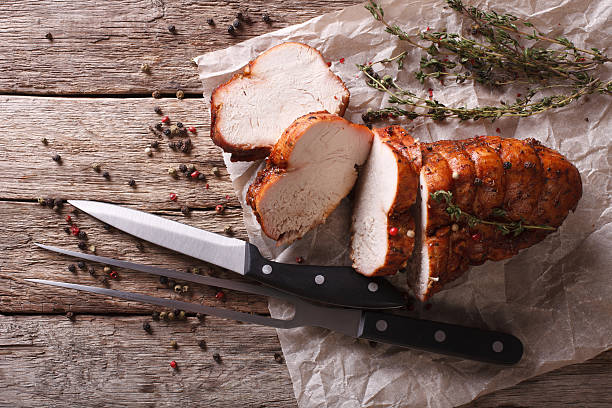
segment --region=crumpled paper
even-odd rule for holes
[[[499,120],[495,122],[462,123],[451,120],[441,123],[420,120],[402,123],[413,136],[425,141],[466,138],[484,134],[499,134],[504,137],[535,138],[569,158],[580,169],[585,193],[575,213],[570,214],[561,228],[545,240],[509,260],[472,268],[464,277],[434,296],[429,308],[419,304],[410,315],[513,333],[524,342],[525,354],[521,362],[513,367],[502,367],[380,344],[374,347],[364,342],[318,328],[300,328],[278,332],[299,407],[449,407],[464,404],[479,396],[513,385],[530,377],[567,365],[584,361],[610,348],[612,343],[612,220],[610,162],[611,105],[609,96],[593,95],[562,109],[529,118]],[[503,95],[475,85],[431,82],[421,86],[412,76],[422,53],[398,42],[361,6],[354,6],[258,37],[229,48],[209,53],[196,58],[206,95],[261,52],[284,41],[300,41],[319,49],[351,91],[350,105],[344,117],[359,123],[363,110],[385,106],[386,98],[379,92],[366,87],[355,64],[376,60],[407,50],[409,54],[404,71],[392,73],[410,89],[433,89],[434,97],[444,103],[474,105],[510,100],[525,89],[513,88]],[[245,192],[262,163],[233,163],[225,156],[226,163],[244,210],[244,219],[250,240],[268,257],[285,262],[294,262],[297,255],[312,264],[351,265],[348,255],[350,214],[350,204],[346,198],[328,221],[292,245],[279,247],[263,235],[249,207],[244,204]],[[578,45],[605,49],[609,44],[612,8],[600,1],[564,0],[518,0],[513,2],[480,2],[479,7],[523,16],[552,36],[565,35]],[[469,27],[470,21],[444,6],[442,1],[414,0],[390,0],[382,3],[387,21],[399,23],[407,32],[414,33],[426,28],[456,31]],[[271,300],[269,307],[274,317],[288,316],[290,308],[282,302]],[[397,286],[406,289],[405,275],[391,278]],[[610,69],[604,67],[603,78],[610,78]]]

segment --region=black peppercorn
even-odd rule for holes
[[[46,206],[52,208],[54,206],[55,200],[52,198],[49,198],[45,199],[45,202]]]
[[[71,233],[70,228],[71,227],[65,227],[64,229],[64,233],[65,231],[68,235],[69,234]]]
[[[155,127],[158,130],[162,130],[163,124],[160,122],[156,124]]]
[[[81,240],[87,240],[88,238],[88,237],[85,231],[81,230],[80,230],[78,234],[78,238]]]
[[[154,108],[154,112],[159,115],[162,115],[163,113],[162,109],[158,106],[155,106]]]
[[[76,266],[73,264],[71,264],[68,266],[68,270],[72,273],[76,273]]]
[[[213,26],[215,25],[215,23],[213,19],[214,18],[208,18],[206,21],[208,25]]]
[[[111,226],[111,225],[105,223],[104,222],[103,227],[106,231],[110,231],[112,227]]]
[[[206,340],[200,340],[198,341],[198,345],[202,350],[206,350],[207,349],[207,345],[205,341]]]
[[[170,129],[165,129],[163,132],[165,136],[170,137],[172,136],[172,133]]]
[[[182,140],[178,140],[175,145],[177,149],[182,150],[183,146],[183,142]]]
[[[182,206],[180,211],[183,215],[187,215],[191,212],[190,211],[189,207],[185,206]]]
[[[82,250],[86,250],[87,248],[86,242],[84,241],[79,241],[78,246],[78,248]]]
[[[89,266],[88,271],[91,276],[95,276],[96,274],[95,268],[93,266]]]
[[[157,90],[152,92],[152,97],[156,99],[162,98],[161,97],[161,92]]]
[[[130,179],[128,182],[128,184],[130,187],[134,187],[136,185],[136,181],[134,179]]]
[[[53,161],[58,162],[58,164],[62,160],[60,155],[58,154],[54,154],[56,155],[52,156]]]
[[[103,177],[108,180],[110,179],[110,173],[108,171],[104,171],[102,174]]]
[[[241,21],[239,19],[235,19],[232,24],[232,26],[236,29],[238,29],[241,25]]]
[[[79,268],[79,269],[84,270],[86,269],[86,265],[85,262],[81,261],[80,260],[77,264]]]
[[[153,148],[157,149],[159,147],[159,143],[158,141],[154,141],[149,145]]]
[[[222,360],[220,355],[218,354],[220,353],[214,353],[213,356],[214,361],[218,364],[221,364]]]
[[[69,320],[74,321],[75,317],[74,312],[70,311],[69,310],[66,314],[66,316]]]
[[[176,150],[176,143],[174,142],[169,142],[168,145],[169,148],[173,150]]]
[[[41,140],[41,141],[44,145],[48,145],[48,141],[44,136]]]
[[[201,172],[198,176],[198,180],[203,180],[201,181],[205,180],[205,175],[202,173]]]
[[[483,184],[482,180],[479,178],[475,178],[474,181],[474,185],[479,186]]]
[[[160,319],[160,313],[156,311],[152,312],[152,319],[155,321],[159,321]]]
[[[506,169],[510,169],[512,167],[512,163],[508,161],[503,163],[503,168]]]
[[[274,359],[277,363],[282,364],[284,362],[284,358],[283,357],[280,353],[276,352],[275,354],[274,352]]]
[[[235,29],[233,25],[230,25],[227,30],[230,35],[234,35],[235,33]]]
[[[188,169],[186,165],[184,164],[180,164],[179,166],[179,170],[184,173],[187,172]]]
[[[144,331],[150,334],[152,333],[152,329],[150,323],[145,321],[142,326]]]
[[[168,278],[165,276],[161,276],[160,275],[159,280],[162,285],[168,285]]]
[[[47,34],[46,32],[45,38],[50,41],[54,41],[52,40],[54,39],[52,33],[48,32]]]
[[[174,34],[175,32],[176,34],[176,27],[174,25],[170,25],[169,24],[168,29],[169,32]]]
[[[241,22],[244,18],[244,16],[242,12],[238,12],[236,15],[236,19],[241,20]]]
[[[182,128],[184,125],[183,126],[182,122],[177,122],[176,125],[178,128]]]
[[[181,311],[179,309],[175,309],[173,312],[175,316],[176,317],[178,318]]]
[[[272,22],[272,21],[269,15],[268,14],[264,14],[262,20],[263,18],[263,21],[267,24],[271,24]]]

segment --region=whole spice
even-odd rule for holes
[[[190,174],[191,178],[195,179],[199,177],[200,173],[201,172],[195,171],[194,171]]]
[[[156,149],[159,147],[159,142],[157,141],[153,141],[150,143],[150,147]]]
[[[160,91],[156,90],[152,92],[152,97],[156,99],[157,99],[161,98],[161,94]]]
[[[102,175],[105,179],[110,180],[110,173],[108,171],[104,171],[102,174]]]
[[[167,277],[165,276],[160,276],[159,278],[159,282],[163,285],[168,285],[168,281],[169,281]]]
[[[165,320],[168,318],[168,312],[164,311],[162,311],[161,313],[160,311],[159,317],[160,315],[160,319]]]
[[[235,35],[235,27],[232,25],[230,25],[227,30],[230,35]]]
[[[47,138],[43,137],[41,140],[42,144],[46,146],[47,144],[48,146],[48,142]]]
[[[99,172],[101,167],[100,163],[93,163],[91,166],[92,168],[95,172]]]
[[[189,286],[187,285],[183,285],[181,289],[183,293],[185,293],[189,291]],[[186,313],[183,311],[181,311],[182,314]]]
[[[235,19],[232,24],[232,26],[236,29],[240,28],[241,26],[241,21],[239,19]]]
[[[198,341],[198,345],[202,350],[206,350],[207,349],[207,345],[205,339],[204,341],[203,339]]]
[[[220,172],[219,168],[215,166],[215,167],[212,168],[212,173],[213,175],[218,177],[219,175],[220,177]]]
[[[72,219],[73,218],[69,215],[66,215],[65,220],[67,223],[71,223]]]
[[[194,133],[198,132],[197,131],[195,127],[192,126],[188,128],[188,131]]]
[[[75,320],[75,316],[74,312],[70,311],[69,310],[66,314],[66,316],[69,320],[73,321]]]
[[[217,206],[216,204],[215,210],[217,214],[222,214],[224,211],[224,206],[220,204],[218,204]]]
[[[206,21],[208,25],[213,26],[215,25],[215,23],[213,19],[214,18],[208,18]]]
[[[173,136],[171,129],[164,129],[163,132],[164,135],[170,138]]]
[[[178,348],[178,344],[177,341],[173,340],[170,341],[170,345],[173,349],[177,349]]]
[[[88,271],[91,276],[95,276],[96,274],[95,268],[93,266],[89,266],[88,269]]]
[[[382,22],[388,32],[409,45],[422,49],[425,53],[420,62],[421,70],[414,74],[422,84],[426,79],[454,79],[458,84],[470,80],[492,87],[499,87],[511,84],[526,84],[532,87],[523,98],[518,97],[514,103],[504,103],[499,106],[459,107],[449,107],[435,100],[428,99],[402,88],[388,75],[381,76],[372,69],[373,64],[396,62],[400,70],[407,54],[403,52],[394,57],[357,66],[365,75],[367,85],[387,93],[392,106],[364,113],[361,118],[366,122],[384,118],[404,116],[409,119],[427,117],[436,120],[455,118],[462,120],[487,118],[494,120],[503,116],[529,116],[567,105],[585,95],[595,93],[612,94],[612,81],[605,81],[593,75],[593,70],[611,60],[597,48],[583,49],[576,46],[565,37],[550,38],[535,29],[530,33],[526,31],[533,28],[533,24],[510,14],[500,14],[462,5],[462,0],[445,0],[449,7],[471,19],[475,24],[471,27],[476,39],[461,34],[424,30],[417,36],[411,36],[399,27],[386,21],[382,7],[371,0],[366,7],[377,21]],[[570,92],[533,99],[545,90],[570,88]],[[557,48],[543,48],[540,44],[557,46]]]
[[[114,270],[109,273],[109,277],[112,279],[117,279],[118,277],[118,273]]]
[[[169,168],[168,170],[168,174],[173,177],[176,177],[177,175],[176,169],[174,168]]]
[[[58,162],[56,163],[60,163],[62,160],[61,156],[58,154],[56,154],[52,156],[53,161]]]
[[[164,116],[161,120],[161,122],[165,124],[169,123],[169,116]]]
[[[71,264],[68,266],[68,270],[72,273],[76,273],[76,266],[73,264]]]
[[[46,206],[46,202],[44,198],[40,197],[38,198],[37,199],[38,204],[42,206]]]
[[[168,320],[174,320],[175,318],[175,313],[173,312],[169,312],[167,316]]]
[[[169,197],[171,201],[176,201],[177,199],[177,194],[173,193],[170,193]]]
[[[104,266],[103,271],[103,272],[107,274],[111,272],[111,270],[110,266]]]
[[[177,370],[178,369],[178,365],[177,365],[176,361],[172,360],[170,363],[170,365],[173,369]]]
[[[88,248],[90,252],[94,253],[96,252],[96,248],[95,245],[90,245]]]
[[[284,359],[281,353],[277,352],[275,352],[274,355],[274,360],[279,364],[280,364],[284,363]]]
[[[140,68],[141,72],[145,73],[146,74],[150,74],[151,70],[150,66],[146,63],[143,63]]]
[[[54,39],[52,33],[49,32],[45,34],[45,38],[50,41],[54,41],[52,40]]]
[[[270,24],[272,23],[272,19],[271,18],[268,14],[264,14],[262,18],[262,19],[266,24]]]
[[[84,251],[85,250],[87,249],[87,245],[85,241],[79,241],[78,244],[78,248]]]
[[[186,318],[186,312],[182,310],[178,312],[177,318],[180,320],[185,320]]]
[[[219,300],[223,300],[224,302],[225,298],[225,293],[222,291],[220,290],[216,293],[215,298]]]
[[[179,89],[176,93],[176,98],[180,100],[184,99],[185,96],[184,91],[180,90]]]
[[[184,164],[180,164],[179,166],[179,170],[184,173],[186,173],[188,170],[187,166]]]
[[[189,207],[185,206],[182,206],[180,212],[184,215],[189,215],[190,211]]]
[[[176,284],[174,287],[174,291],[177,293],[183,292],[182,291],[182,286],[180,284]]]
[[[522,233],[525,229],[536,229],[553,231],[557,229],[546,225],[531,225],[523,224],[523,221],[508,221],[504,222],[483,220],[475,216],[464,211],[457,205],[452,203],[453,195],[450,191],[439,190],[430,194],[431,198],[440,203],[444,202],[446,205],[446,211],[452,220],[458,222],[462,220],[466,222],[471,229],[478,224],[483,224],[492,225],[496,227],[505,235],[511,234],[515,237]],[[493,216],[499,218],[507,218],[507,212],[500,208],[493,209]],[[479,234],[473,234],[478,236],[477,238],[471,237],[475,240],[480,240]]]
[[[396,236],[398,233],[398,228],[394,227],[390,227],[388,233],[392,236]]]
[[[144,331],[150,334],[152,333],[152,329],[150,323],[146,321],[144,321],[142,326]]]
[[[160,108],[162,107],[156,106],[154,108],[154,112],[159,115],[162,115],[163,113],[162,109]]]
[[[153,152],[151,148],[150,147],[146,147],[144,150],[145,154],[149,156],[152,156]]]
[[[88,238],[88,237],[85,231],[81,230],[79,230],[78,234],[78,238],[81,240],[87,240]]]
[[[184,126],[182,122],[178,121],[176,124],[177,127],[179,128],[183,128]]]
[[[222,361],[221,357],[219,353],[215,352],[214,354],[213,352],[213,357],[214,361],[218,364],[221,364],[222,362]]]
[[[76,224],[72,224],[71,227],[71,231],[72,235],[77,236],[79,235],[80,230],[77,226]]]
[[[177,33],[176,32],[176,28],[175,25],[169,25],[168,27],[168,31],[173,34]]]
[[[233,231],[231,225],[228,225],[224,227],[224,233],[228,235],[233,235]]]
[[[304,258],[300,256],[299,256],[297,257],[296,258],[296,263],[301,264],[304,262]]]
[[[80,260],[77,264],[77,265],[81,270],[85,270],[87,266],[86,266],[85,262],[81,261]]]
[[[70,231],[70,227],[64,227],[64,232],[66,232],[68,234],[72,233]]]

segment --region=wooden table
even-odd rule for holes
[[[0,119],[4,124],[0,155],[0,249],[0,405],[5,406],[90,406],[138,404],[144,406],[251,406],[283,407],[296,405],[287,368],[273,359],[281,351],[275,330],[208,317],[203,323],[193,316],[183,321],[152,321],[150,306],[28,284],[22,280],[30,276],[99,285],[104,273],[98,265],[94,277],[86,271],[68,272],[69,259],[33,248],[36,240],[77,249],[78,239],[64,231],[67,215],[88,235],[87,245],[95,245],[96,253],[181,269],[198,265],[206,273],[227,277],[224,273],[148,244],[142,245],[122,232],[104,230],[102,224],[82,214],[74,214],[68,205],[57,211],[37,204],[37,197],[99,199],[145,210],[219,233],[230,225],[238,238],[246,238],[239,207],[220,155],[208,138],[209,124],[200,83],[190,58],[334,10],[356,4],[358,0],[324,1],[188,1],[168,0],[100,2],[91,0],[45,2],[5,1],[0,7],[0,45]],[[588,362],[560,369],[479,399],[467,406],[611,406],[612,352],[607,352]],[[171,151],[164,142],[149,158],[143,149],[157,138],[147,128],[160,120],[153,108],[158,105],[172,119],[197,128],[191,155]],[[119,279],[110,281],[110,287],[178,297],[152,276],[119,270]],[[224,306],[266,314],[267,306],[261,298],[228,292]],[[207,176],[207,182],[170,178],[166,168],[191,163]],[[191,288],[186,298],[212,305],[222,304],[213,288]],[[253,20],[232,38],[226,28],[244,6]],[[90,167],[96,162],[111,175],[109,181]],[[141,329],[145,321],[151,322],[152,335]],[[181,205],[192,209],[189,217],[180,213]],[[184,101],[174,97],[178,88],[186,94]],[[156,101],[150,96],[157,89],[164,97]],[[214,212],[217,204],[226,206],[223,215]],[[267,12],[274,22],[268,25],[261,20]],[[220,353],[222,364],[215,363],[212,353]],[[54,154],[61,154],[61,164],[51,160]],[[219,177],[212,175],[213,166],[221,168]],[[141,65],[149,64],[150,73],[141,72]],[[203,338],[207,344],[206,351],[197,346]],[[170,192],[178,195],[177,203],[169,200]],[[169,367],[172,360],[178,362],[178,371]],[[171,339],[179,342],[176,350],[170,347]],[[74,321],[67,318],[66,312],[75,313]],[[213,18],[216,24],[209,27],[206,19]],[[136,186],[127,185],[133,177]]]

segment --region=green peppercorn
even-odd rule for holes
[[[160,319],[165,320],[168,318],[168,312],[164,311],[160,312],[159,315]]]
[[[185,95],[184,96],[184,91],[180,90],[179,89],[176,93],[176,98],[180,100],[184,99]]]
[[[148,74],[150,74],[151,70],[150,66],[146,63],[143,63],[140,68],[141,72]]]
[[[107,274],[111,272],[111,270],[110,266],[104,266],[103,270],[105,274],[106,272]]]
[[[94,253],[96,252],[96,248],[95,245],[90,245],[88,249],[89,249],[90,252]]]
[[[229,225],[228,225],[224,227],[224,233],[226,233],[228,235],[233,235],[233,231],[231,226]]]
[[[176,177],[177,175],[176,169],[174,168],[169,168],[168,170],[168,174],[173,177]]]
[[[191,272],[194,274],[199,274],[200,272],[199,268],[195,267],[193,267],[192,269],[191,267]]]
[[[174,312],[169,312],[167,316],[168,318],[168,320],[173,320],[175,319],[175,315]]]
[[[181,310],[178,315],[179,316],[177,316],[179,320],[184,320],[186,319],[186,315],[185,311]]]
[[[182,286],[178,284],[177,283],[174,287],[174,291],[177,293],[182,292]]]
[[[93,163],[91,166],[92,168],[95,172],[99,172],[101,167],[100,163]]]
[[[37,199],[38,204],[42,206],[46,206],[46,203],[44,198],[40,197],[38,198]]]
[[[173,349],[177,349],[178,348],[178,344],[177,341],[173,340],[170,341],[170,345]]]
[[[196,171],[196,169],[195,165],[191,164],[189,166],[189,173],[194,173],[192,172]]]

